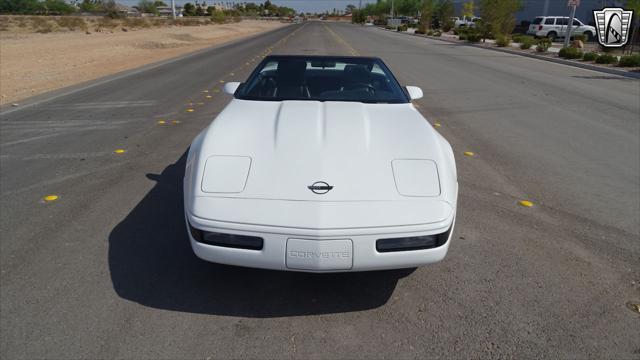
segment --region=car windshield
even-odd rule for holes
[[[543,19],[542,17],[539,17],[535,18],[533,22],[531,23],[535,25],[541,24],[541,23]]]
[[[264,59],[245,83],[241,85],[235,95],[238,99],[270,101],[294,100],[345,101],[371,103],[409,103],[409,98],[388,69],[381,60],[374,58],[340,57],[271,56]]]

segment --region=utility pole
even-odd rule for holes
[[[392,0],[391,3],[391,18],[394,19],[394,0]]]
[[[172,17],[175,21],[176,17],[175,0],[171,0],[172,13]]]
[[[576,9],[580,2],[580,0],[569,0],[567,5],[571,7],[571,12],[567,26],[567,30],[565,36],[564,42],[564,46],[565,48],[569,46],[569,43],[571,35],[573,22],[575,15]]]

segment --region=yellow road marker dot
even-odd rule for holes
[[[203,90],[203,93],[207,93],[210,91],[208,90]]]
[[[48,196],[44,196],[43,199],[46,202],[51,202],[56,200],[60,198],[59,197],[58,195],[46,195]]]
[[[236,75],[232,72],[228,74],[231,76],[233,76]]]
[[[162,125],[166,123],[164,120],[159,120],[157,123],[157,124]]]
[[[126,152],[126,150],[122,149],[118,149],[114,150],[114,153],[117,154],[122,154]]]
[[[220,80],[219,83],[225,83],[225,81],[224,80]]]
[[[211,99],[213,97],[210,95],[206,95],[207,100],[208,99]]]
[[[434,127],[438,128],[442,126],[441,125],[439,122],[435,122],[434,125]]]
[[[204,102],[198,102],[197,105],[204,105]]]
[[[172,122],[171,123],[175,125],[176,124],[178,124],[182,122],[178,120],[172,120]]]
[[[194,112],[194,109],[190,108],[185,111],[189,112]]]
[[[640,302],[631,302],[631,301],[626,303],[626,307],[630,310],[638,314],[640,314]]]
[[[517,203],[519,203],[519,205],[526,207],[532,207],[534,204],[532,202],[525,200],[521,200]]]
[[[219,91],[221,90],[217,89],[212,90],[216,93],[221,92]]]
[[[475,155],[475,153],[470,151],[468,151],[464,152],[465,157],[466,156],[469,156],[470,157]]]

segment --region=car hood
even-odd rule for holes
[[[194,141],[187,163],[187,174],[191,182],[190,190],[194,196],[309,201],[347,201],[408,200],[398,190],[392,162],[399,159],[431,161],[432,175],[427,181],[432,190],[424,196],[435,198],[443,196],[443,180],[455,181],[455,176],[444,160],[450,147],[416,110],[412,104],[368,104],[349,102],[288,101],[276,102],[239,100],[235,98],[203,133]],[[325,182],[334,188],[323,194],[315,194],[308,187],[317,182]]]

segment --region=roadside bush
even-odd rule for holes
[[[511,39],[509,36],[503,35],[497,35],[496,38],[496,45],[499,47],[507,47],[511,43]]]
[[[211,21],[217,24],[224,24],[226,21],[227,23],[227,15],[224,14],[224,12],[215,10],[211,15]]]
[[[466,39],[468,42],[475,43],[480,42],[482,38],[480,34],[476,32],[470,32],[466,35]]]
[[[462,33],[458,34],[458,38],[460,41],[464,41],[467,40],[467,34],[465,33]]]
[[[618,66],[623,67],[640,67],[640,54],[638,54],[634,55],[622,56],[619,61]]]
[[[440,37],[442,34],[442,32],[437,30],[435,32],[434,30],[432,36],[436,37]]]
[[[396,29],[392,26],[388,25],[384,27],[386,28],[385,29],[389,30],[393,30]]]
[[[124,25],[129,27],[146,28],[150,27],[151,25],[148,21],[143,18],[125,18],[123,23]]]
[[[517,33],[512,35],[512,41],[516,43],[521,43],[523,42],[523,38],[526,37],[528,37],[523,34]]]
[[[535,40],[533,37],[529,36],[523,36],[521,37],[520,37],[518,42],[520,43],[520,48],[523,49],[527,49],[531,48],[531,46],[535,44]]]
[[[97,27],[100,28],[112,29],[118,26],[118,22],[109,17],[101,17],[97,22]]]
[[[56,20],[58,26],[62,28],[66,28],[72,31],[79,29],[85,31],[89,30],[87,24],[84,19],[77,17],[65,17],[63,16]]]
[[[406,31],[408,30],[408,26],[403,24],[404,25],[401,25],[397,27],[397,31],[400,32]]]
[[[585,61],[595,61],[598,56],[598,54],[594,52],[587,52],[583,54],[583,56],[582,60]]]
[[[564,48],[560,49],[559,53],[559,57],[565,58],[568,59],[579,59],[583,57],[583,52],[576,48],[567,47],[569,48]]]
[[[612,64],[617,62],[617,57],[609,54],[601,54],[603,55],[599,55],[596,59],[595,62],[599,64]]]
[[[536,51],[539,52],[547,52],[549,48],[551,45],[551,40],[547,38],[543,38],[538,40],[538,44],[536,47]]]
[[[447,21],[443,24],[442,29],[442,31],[445,32],[449,32],[453,27],[453,23],[451,21]]]

